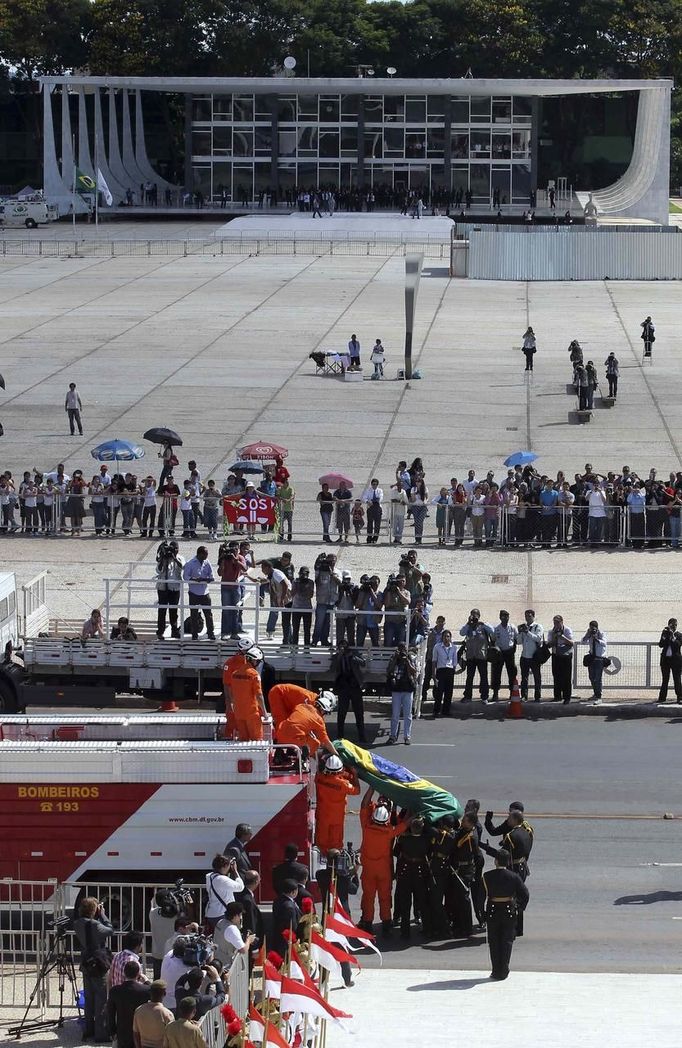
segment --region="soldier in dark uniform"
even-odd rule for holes
[[[427,831],[430,838],[430,866],[431,872],[430,897],[433,928],[439,936],[446,927],[449,934],[452,932],[456,915],[453,859],[456,849],[456,839],[455,832],[457,824],[453,816],[444,816],[438,824]]]
[[[508,817],[501,823],[496,826],[493,823],[494,811],[487,811],[485,817],[485,829],[489,836],[504,836],[511,828]],[[513,810],[517,810],[523,813],[525,809],[522,801],[514,801],[509,804],[509,810],[510,814]]]
[[[413,905],[415,914],[420,916],[423,934],[431,936],[431,913],[428,895],[428,889],[430,874],[428,854],[429,850],[429,838],[424,832],[425,824],[422,818],[416,816],[411,819],[409,830],[396,839],[396,884],[395,907],[400,923],[402,938],[409,938],[411,910]]]
[[[455,899],[455,936],[469,938],[473,932],[473,924],[471,902],[471,893],[476,873],[476,865],[479,860],[480,851],[478,837],[475,826],[477,817],[471,812],[465,812],[462,817],[460,827],[455,834],[456,851],[453,858]]]
[[[530,825],[525,819],[523,813],[517,809],[512,809],[506,821],[509,826],[509,830],[504,836],[502,842],[503,849],[510,853],[512,870],[519,875],[524,883],[529,875],[530,871],[528,861],[533,845],[534,831]],[[519,909],[517,919],[516,936],[523,936],[523,910]],[[482,844],[482,848],[490,855],[497,857],[497,851],[486,844]]]
[[[529,892],[518,874],[509,869],[511,858],[506,849],[501,849],[497,852],[495,869],[484,873],[483,882],[486,895],[486,912],[487,932],[492,971],[491,978],[497,981],[505,980],[509,973],[509,966],[515,937],[518,914],[523,912],[529,900]]]
[[[482,839],[483,827],[479,819],[480,803],[477,799],[468,799],[465,806],[465,812],[470,813],[475,816],[475,828],[479,844],[479,851],[476,862],[476,870],[471,892],[475,916],[479,926],[484,927],[485,923],[485,894],[483,889],[482,878],[485,860],[480,850],[480,843]]]

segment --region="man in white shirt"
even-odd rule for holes
[[[441,715],[441,704],[443,708],[442,716],[449,716],[450,714],[454,682],[454,676],[457,665],[457,647],[452,641],[452,636],[449,630],[443,629],[439,640],[433,645],[432,662],[432,673],[435,683],[433,691],[434,701],[433,720]]]
[[[517,676],[517,668],[515,662],[515,654],[518,637],[517,629],[509,620],[509,612],[501,609],[499,613],[500,622],[494,629],[495,646],[498,654],[492,663],[491,674],[492,702],[498,701],[503,668],[506,669],[509,685],[510,695]]]
[[[75,435],[75,426],[78,425],[79,435],[83,435],[83,431],[81,418],[82,406],[81,399],[76,389],[76,383],[71,382],[65,398],[65,410],[68,416],[70,428],[70,435]]]
[[[176,1007],[175,992],[175,985],[181,977],[191,970],[193,966],[185,964],[183,960],[184,952],[189,940],[184,937],[180,937],[175,942],[172,950],[165,955],[161,964],[161,980],[166,983],[167,989],[164,1001],[166,1006],[174,1012]]]
[[[588,496],[588,537],[591,545],[597,544],[603,542],[606,519],[607,514],[606,509],[606,495],[602,488],[595,482]]]
[[[469,470],[467,480],[463,482],[463,485],[468,497],[468,503],[471,504],[474,491],[479,483],[477,479],[475,470]]]
[[[600,630],[597,620],[591,620],[586,633],[581,642],[588,644],[588,674],[593,690],[595,704],[601,703],[602,695],[602,681],[604,666],[604,660],[607,655],[607,639],[605,634]]]
[[[199,633],[199,616],[201,607],[205,618],[208,639],[215,640],[213,617],[211,609],[211,600],[208,590],[208,583],[215,581],[212,567],[208,559],[208,550],[204,545],[197,548],[196,556],[188,561],[183,570],[183,579],[189,583],[189,597],[192,640],[197,640]]]
[[[534,701],[541,702],[541,664],[539,660],[539,655],[544,639],[544,629],[542,625],[535,621],[535,610],[528,609],[524,612],[525,622],[518,628],[518,640],[521,646],[520,666],[521,670],[521,695],[524,700],[528,698],[528,692],[529,674],[532,673],[534,686]]]
[[[216,948],[216,956],[227,969],[231,964],[235,953],[247,953],[255,938],[254,933],[248,933],[245,939],[242,934],[242,924],[244,913],[244,907],[240,902],[232,901],[226,908],[224,917],[216,924],[213,935]]]
[[[379,537],[382,517],[383,490],[379,486],[379,482],[377,478],[373,478],[370,483],[370,487],[366,488],[362,496],[362,500],[367,506],[367,543],[372,544],[377,542]]]
[[[267,581],[270,600],[270,610],[266,625],[267,638],[272,639],[276,627],[280,609],[288,603],[291,591],[291,582],[282,570],[275,568],[269,560],[263,560],[260,564],[263,578],[258,581]],[[283,638],[284,643],[288,642],[288,635]]]

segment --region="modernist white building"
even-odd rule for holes
[[[185,189],[200,190],[209,201],[224,193],[229,200],[252,199],[268,188],[281,195],[295,186],[333,185],[342,188],[442,189],[470,191],[474,204],[487,204],[496,190],[502,203],[527,205],[530,191],[537,188],[538,100],[543,97],[638,92],[637,124],[630,166],[611,187],[594,190],[594,202],[601,213],[641,218],[668,223],[670,80],[410,79],[329,78],[178,78],[51,76],[41,78],[44,95],[44,187],[49,198],[58,200],[63,211],[70,209],[74,158],[72,142],[76,140],[76,163],[89,175],[99,166],[118,204],[128,189],[152,180],[162,192],[169,184],[154,171],[147,157],[141,91],[166,92],[185,95]],[[60,106],[61,142],[55,141],[54,114]],[[68,102],[75,93],[78,105]]]

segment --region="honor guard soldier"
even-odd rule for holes
[[[524,883],[530,873],[528,861],[532,849],[534,835],[532,827],[525,821],[523,813],[517,809],[513,809],[506,820],[510,827],[502,841],[503,849],[509,852],[513,871],[518,874]],[[523,936],[523,910],[519,908],[516,931],[517,936]],[[483,849],[489,854],[496,857],[497,851],[487,845],[482,845]]]
[[[446,934],[441,934],[445,927],[452,934],[457,914],[454,869],[453,863],[457,849],[456,834],[456,821],[453,816],[445,816],[429,832],[431,841],[430,854],[431,879],[430,886],[430,900],[434,929],[439,937],[445,938]]]
[[[431,919],[428,895],[428,887],[430,874],[428,857],[429,847],[429,839],[424,833],[424,820],[420,817],[416,816],[411,819],[408,831],[396,839],[396,883],[395,904],[396,914],[400,922],[401,936],[409,939],[411,910],[414,903],[415,916],[420,916],[423,933],[429,937],[431,933]]]
[[[477,799],[468,799],[465,805],[465,812],[470,813],[475,817],[475,828],[479,845],[479,850],[476,862],[476,870],[474,882],[471,891],[473,907],[476,919],[480,927],[485,927],[485,901],[482,880],[482,876],[485,863],[484,857],[480,850],[480,843],[482,839],[483,827],[479,819],[480,803]]]
[[[516,933],[518,915],[523,913],[529,899],[529,893],[520,876],[509,868],[511,857],[507,849],[501,849],[497,852],[495,869],[486,872],[482,877],[486,896],[486,917],[488,942],[492,968],[491,979],[498,981],[506,979],[509,973],[509,965]]]
[[[485,817],[485,829],[489,836],[504,836],[511,828],[508,817],[501,823],[496,826],[493,823],[494,811],[487,811]],[[520,801],[514,801],[509,804],[508,810],[510,814],[514,809],[524,813],[524,804]]]
[[[453,857],[455,898],[455,936],[467,938],[473,934],[471,894],[476,874],[476,866],[480,852],[476,824],[477,820],[474,812],[465,812],[462,817],[460,827],[455,834],[455,852]]]

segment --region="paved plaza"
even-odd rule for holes
[[[423,456],[430,493],[471,467],[503,474],[502,459],[514,450],[527,447],[539,453],[538,467],[550,474],[563,467],[569,477],[589,461],[602,471],[627,464],[644,473],[654,464],[661,475],[680,467],[679,425],[682,414],[679,317],[682,289],[677,283],[496,284],[448,279],[444,266],[426,261],[418,299],[414,354],[423,379],[406,383],[395,378],[402,361],[404,311],[404,261],[403,257],[241,257],[1,258],[0,267],[1,369],[8,389],[0,396],[1,464],[16,474],[32,466],[97,469],[89,448],[111,436],[138,440],[149,425],[170,424],[184,435],[183,461],[195,457],[204,476],[222,482],[237,446],[259,437],[286,444],[301,514],[316,512],[302,502],[315,497],[317,475],[331,466],[350,471],[360,489],[375,473],[387,489],[399,459]],[[579,630],[596,613],[609,633],[634,639],[650,634],[678,607],[681,594],[676,552],[512,552],[434,549],[423,552],[434,578],[437,608],[456,621],[478,603],[489,618],[503,605],[516,614],[531,603],[545,622],[557,608]],[[37,568],[49,567],[54,613],[74,618],[102,599],[101,577],[119,575],[128,562],[152,562],[155,544],[140,540],[14,540],[4,554],[22,582]],[[589,425],[575,425],[566,346],[576,336],[601,372],[608,351],[615,350],[622,364],[617,408],[596,410]],[[387,352],[385,381],[347,384],[336,378],[315,376],[310,351],[342,349],[352,331],[359,335],[366,363],[372,341],[380,335]],[[357,573],[373,565],[383,577],[397,562],[394,549],[351,547],[340,549],[341,566]],[[84,402],[85,437],[70,438],[63,408],[65,390],[74,379]],[[539,346],[533,378],[528,383],[517,346],[528,322],[535,328]],[[642,368],[639,322],[649,312],[658,326],[653,367]],[[160,472],[155,448],[150,445],[137,473]],[[297,548],[296,563],[312,563],[319,544]],[[130,229],[108,226],[106,236],[130,237]]]

